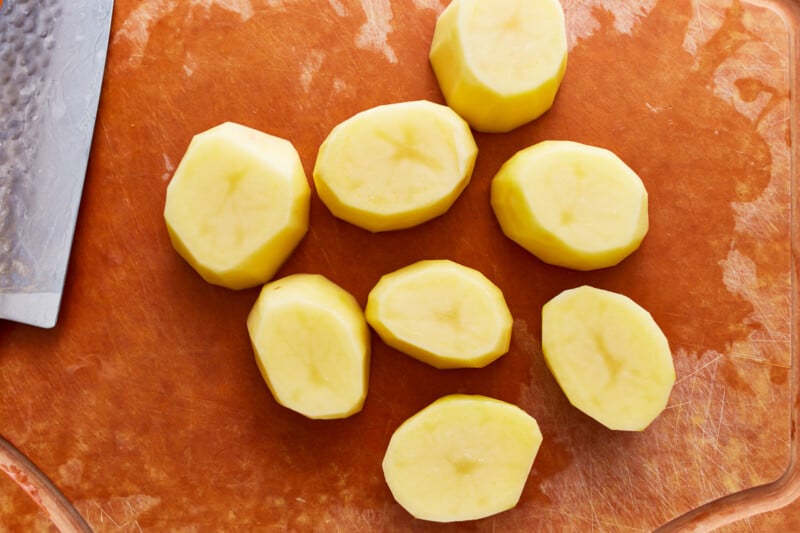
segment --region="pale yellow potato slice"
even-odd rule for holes
[[[271,392],[278,403],[311,419],[330,419],[347,417],[361,410],[367,394],[370,353],[369,331],[360,307],[352,295],[323,276],[315,274],[295,274],[274,281],[265,285],[247,319],[247,326],[259,369]]]
[[[547,263],[579,270],[592,270],[616,265],[639,247],[648,230],[648,194],[639,176],[617,156],[609,150],[569,141],[544,141],[520,151],[505,163],[492,181],[491,204],[502,229],[507,236]]]
[[[476,130],[486,132],[506,132],[535,119],[551,108],[565,72],[567,63],[567,46],[564,16],[559,0],[453,0],[437,19],[429,54],[430,62],[446,102]]]
[[[196,135],[192,140],[167,189],[164,215],[169,235],[176,251],[208,282],[232,289],[242,289],[262,284],[272,278],[307,232],[310,195],[310,189],[297,152],[289,141],[238,124],[227,122]]]
[[[366,319],[386,344],[419,360],[441,369],[470,367],[475,368],[486,366],[507,352],[509,348],[512,326],[512,317],[500,289],[480,272],[448,260],[425,260],[413,264],[383,276],[369,294],[366,309]]]
[[[675,372],[670,349],[667,339],[648,311],[624,295],[588,286],[584,286],[562,292],[542,308],[542,347],[546,363],[565,394],[574,406],[610,429],[633,431],[643,431],[666,407],[675,379]]]
[[[484,518],[512,508],[517,504],[542,441],[542,435],[535,419],[517,406],[484,396],[470,395],[450,395],[436,401],[405,421],[392,435],[382,463],[385,479],[396,501],[412,515],[419,519],[440,522],[453,522]]]
[[[426,101],[412,101],[378,106],[356,114],[335,127],[320,147],[313,174],[318,196],[336,217],[373,232],[405,229],[425,222],[446,212],[469,183],[477,154],[477,147],[467,124],[448,107]]]

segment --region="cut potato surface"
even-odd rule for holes
[[[668,341],[650,314],[631,299],[623,295],[587,286],[563,291],[545,305],[542,312],[542,344],[545,361],[570,402],[577,408],[604,425],[615,430],[642,431],[665,409],[675,379],[675,373]]]
[[[616,265],[639,247],[648,230],[648,194],[639,176],[616,155],[605,149],[569,141],[545,141],[520,151],[505,163],[492,181],[491,204],[503,231],[507,236],[547,263],[579,270],[592,270]]]
[[[477,148],[468,125],[448,107],[425,101],[413,101],[380,106],[358,113],[335,127],[320,147],[313,174],[314,181],[319,197],[336,217],[373,232],[399,230],[420,224],[447,212],[469,182],[477,154]]]
[[[237,124],[228,122],[194,136],[167,189],[164,216],[171,241],[177,252],[208,282],[233,289],[241,289],[259,285],[271,279],[307,232],[310,195],[310,189],[297,152],[289,141]]]
[[[564,15],[559,0],[453,0],[438,18],[429,54],[431,64],[446,102],[476,130],[486,132],[506,132],[533,120],[550,109],[565,73],[567,61],[567,45]]]
[[[512,317],[500,289],[480,272],[448,260],[428,260],[418,262],[383,276],[369,294],[366,310],[366,319],[386,344],[436,368],[483,367],[505,354],[509,348],[512,326]]]
[[[314,274],[294,274],[265,285],[248,317],[247,325],[259,369],[276,401],[282,405],[310,418],[319,419],[344,418],[361,410],[367,393],[370,350],[369,332],[362,311],[357,302],[348,292],[322,276]]]
[[[393,434],[382,462],[385,479],[396,501],[416,518],[439,522],[449,522],[479,519],[510,509],[517,504],[542,441],[542,435],[535,419],[516,406],[484,396],[450,395],[436,401],[404,422]]]

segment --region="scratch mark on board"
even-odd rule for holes
[[[141,494],[135,494],[128,496],[118,496],[105,499],[96,499],[80,500],[74,503],[76,507],[86,520],[98,530],[106,530],[109,524],[117,531],[142,531],[141,526],[138,521],[141,515],[160,505],[162,498]]]
[[[721,360],[723,356],[718,352],[709,351],[708,354],[713,355],[713,359],[705,363],[701,366],[693,370],[689,373],[681,376],[674,384],[677,385],[686,380],[692,378],[710,366],[713,365]],[[684,354],[681,358],[686,357]]]
[[[338,0],[328,0],[329,4],[335,12],[337,16],[342,17],[347,16],[347,10],[345,6]]]
[[[312,50],[306,59],[302,62],[301,67],[300,82],[301,86],[305,93],[310,93],[314,76],[319,70],[325,58],[324,52],[317,50]]]
[[[169,155],[165,153],[163,157],[165,168],[165,172],[162,176],[162,180],[167,181],[169,180],[171,176],[175,169],[175,167]]]
[[[656,6],[657,0],[560,0],[565,14],[568,47],[571,51],[578,41],[587,39],[602,27],[595,14],[596,9],[602,10],[612,15],[614,19],[613,27],[618,33],[630,35],[638,23],[646,17]]]
[[[442,1],[440,0],[413,0],[415,6],[419,9],[431,9],[439,11],[443,10]]]
[[[145,56],[145,52],[150,39],[151,28],[164,17],[171,14],[182,4],[175,0],[155,0],[151,2],[142,3],[132,11],[122,23],[120,28],[112,37],[112,44],[127,43],[130,47],[127,66],[132,67],[139,66]],[[204,10],[204,14],[208,16],[212,7],[216,6],[239,15],[242,21],[248,20],[253,14],[253,9],[250,0],[191,0],[190,7],[198,7]],[[126,66],[125,62],[120,64]]]
[[[398,59],[393,49],[388,42],[388,35],[393,29],[391,23],[393,17],[391,0],[359,0],[367,20],[361,27],[355,41],[356,47],[381,53],[391,63],[397,63]]]

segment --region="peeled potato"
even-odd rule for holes
[[[238,124],[227,122],[197,135],[192,140],[167,189],[164,215],[169,235],[176,251],[208,282],[232,289],[241,289],[259,285],[271,279],[307,232],[310,189],[297,152],[289,141]]]
[[[502,229],[507,236],[547,263],[579,270],[592,270],[616,265],[639,247],[648,230],[648,194],[640,178],[616,155],[605,149],[569,141],[545,141],[520,151],[505,163],[492,181],[491,204]]]
[[[508,351],[512,327],[512,318],[500,289],[480,272],[448,260],[428,260],[418,262],[383,276],[369,294],[366,309],[366,319],[386,344],[436,368],[484,367]]]
[[[449,522],[479,519],[510,509],[517,504],[542,441],[542,435],[535,419],[516,406],[484,396],[450,395],[436,401],[404,422],[393,434],[385,454],[382,465],[385,479],[396,501],[417,519],[440,522]]]
[[[286,407],[313,419],[345,418],[361,410],[367,393],[370,350],[369,331],[359,304],[349,293],[323,276],[314,274],[294,274],[265,285],[247,319],[247,325],[259,369],[276,401]]]
[[[447,104],[463,117],[476,130],[486,132],[506,132],[533,120],[550,109],[565,73],[567,61],[567,46],[564,16],[559,0],[453,0],[437,19],[429,55],[431,65]]]
[[[665,408],[675,380],[675,373],[668,341],[650,314],[631,299],[623,295],[587,286],[563,291],[545,305],[542,312],[542,344],[545,361],[563,391],[574,406],[610,429],[634,431],[644,430]]]
[[[445,213],[455,201],[469,182],[477,154],[477,148],[468,125],[448,107],[425,101],[414,101],[378,106],[356,114],[335,127],[320,147],[313,174],[318,196],[336,217],[373,232],[396,230],[415,226]]]

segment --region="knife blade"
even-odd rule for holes
[[[46,328],[53,327],[57,320],[94,131],[100,93],[105,67],[114,0],[17,0],[0,3],[0,319],[7,319]]]

